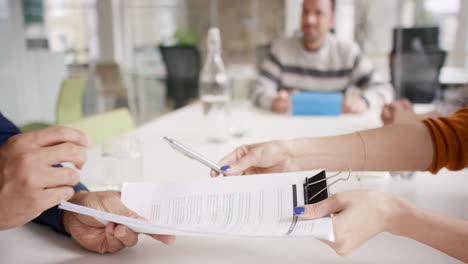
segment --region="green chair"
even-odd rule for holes
[[[83,95],[86,88],[87,80],[88,79],[75,77],[76,78],[71,78],[64,81],[57,105],[57,119],[56,124],[61,125],[71,123],[80,120],[83,116],[82,106],[83,100]]]
[[[77,121],[81,119],[83,115],[82,112],[82,106],[83,96],[86,86],[87,81],[85,78],[73,77],[63,81],[61,91],[58,98],[56,108],[56,125],[62,125]],[[49,127],[55,124],[50,124],[38,122],[25,125],[20,128],[23,132],[28,132]]]
[[[71,123],[65,125],[82,131],[92,137],[93,141],[93,145],[102,143],[103,140],[113,137],[123,135],[131,131],[135,128],[135,124],[130,113],[127,108],[122,108],[115,110],[98,114],[88,117],[82,119],[78,121]]]

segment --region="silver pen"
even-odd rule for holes
[[[167,137],[162,138],[167,141],[170,145],[170,146],[183,154],[188,157],[196,160],[216,171],[221,174],[225,174],[224,173],[220,166],[204,157],[185,146],[178,142],[174,140]]]

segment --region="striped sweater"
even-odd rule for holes
[[[278,89],[295,89],[313,91],[339,91],[344,92],[350,89],[359,91],[360,95],[372,106],[379,107],[393,100],[394,92],[390,84],[380,84],[375,81],[373,65],[361,54],[359,47],[354,43],[350,43],[339,40],[330,32],[321,48],[315,51],[308,51],[304,46],[302,37],[295,37],[276,41],[273,45],[267,58],[263,61],[258,78],[251,92],[251,98],[256,106],[266,109],[271,110],[273,100],[277,97]]]

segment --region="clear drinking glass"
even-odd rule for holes
[[[252,122],[251,123],[252,107],[250,101],[244,100],[232,101],[230,110],[231,118],[230,130],[232,136],[237,138],[241,138],[249,134],[251,130]]]
[[[102,144],[102,152],[103,171],[106,181],[106,190],[116,190],[120,191],[123,183],[126,182],[143,182],[142,165],[142,154],[140,140],[134,136],[122,136],[120,137],[116,137],[106,140]]]

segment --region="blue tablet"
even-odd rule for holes
[[[336,116],[341,114],[342,110],[343,94],[340,92],[323,92],[301,91],[302,92],[295,93],[292,98],[293,108],[292,114],[300,116],[308,115],[327,116]]]

